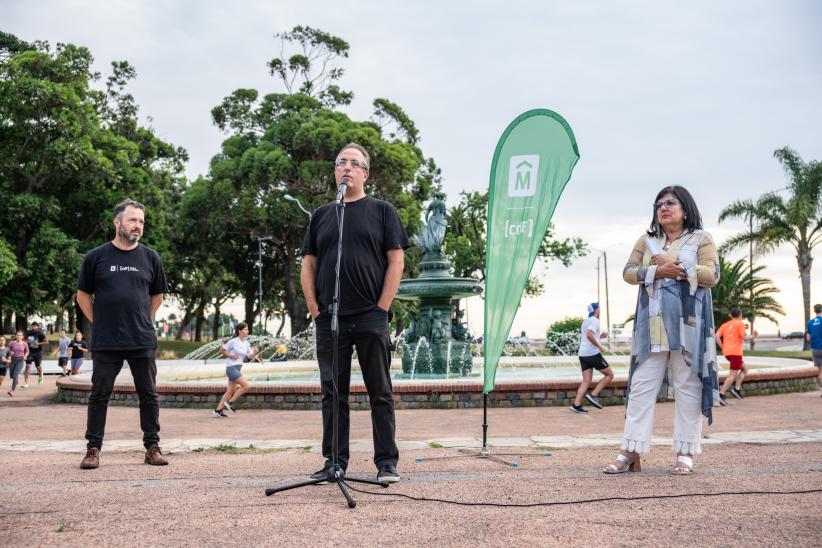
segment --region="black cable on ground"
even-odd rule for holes
[[[417,497],[401,493],[379,492],[360,489],[353,487],[344,481],[345,486],[353,491],[364,494],[379,496],[399,497],[415,501],[430,502],[437,502],[462,506],[479,506],[525,508],[532,507],[542,507],[585,504],[600,502],[617,501],[635,501],[661,499],[668,499],[692,497],[732,496],[739,495],[791,495],[817,493],[822,493],[822,489],[797,490],[793,491],[744,491],[704,492],[662,495],[655,495],[628,497],[609,497],[563,501],[526,503],[469,502],[435,498]]]

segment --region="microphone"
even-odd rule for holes
[[[338,188],[338,193],[335,202],[338,205],[342,203],[346,192],[349,185],[349,179],[344,179],[340,184]]]

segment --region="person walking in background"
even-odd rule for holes
[[[67,337],[67,333],[65,329],[60,330],[60,338],[58,341],[58,365],[62,370],[62,376],[64,377],[68,375],[67,369],[69,356],[69,344],[72,340]]]
[[[10,349],[6,345],[6,340],[4,336],[0,336],[0,386],[1,386],[6,377],[7,373],[11,366],[11,361],[12,361]]]
[[[819,374],[818,379],[819,384],[822,385],[822,304],[815,304],[813,309],[816,316],[809,321],[806,327],[805,341],[810,342],[811,351],[813,363],[818,369]]]
[[[82,332],[77,331],[73,340],[68,344],[71,351],[70,363],[71,367],[71,375],[77,375],[79,374],[84,361],[85,354],[88,350],[88,344],[84,341]]]
[[[637,241],[623,271],[623,278],[627,283],[639,286],[633,333],[633,343],[626,397],[626,412],[623,440],[618,457],[602,471],[608,475],[640,470],[640,454],[650,452],[655,404],[667,371],[675,389],[675,406],[672,450],[677,454],[673,474],[686,475],[693,473],[694,456],[701,453],[702,413],[711,425],[713,401],[718,388],[711,288],[719,282],[719,258],[712,236],[702,229],[702,219],[694,199],[685,188],[675,185],[663,188],[654,199],[651,226]]]
[[[605,349],[600,342],[601,335],[599,318],[601,311],[599,303],[591,303],[588,307],[588,317],[581,326],[581,337],[578,355],[582,370],[583,379],[578,389],[574,403],[569,409],[576,413],[588,413],[581,405],[584,397],[593,405],[600,410],[604,407],[599,396],[613,379],[613,372],[603,355]],[[603,374],[603,378],[598,382],[591,394],[587,393],[591,383],[594,369]]]
[[[38,384],[41,384],[43,380],[42,361],[44,347],[48,344],[47,340],[40,323],[35,321],[31,325],[31,329],[27,334],[27,340],[29,348],[29,353],[26,359],[26,364],[24,372],[24,383],[20,386],[23,388],[28,388],[30,370],[30,366],[33,362],[38,372]]]
[[[252,348],[247,340],[249,333],[248,323],[240,322],[235,327],[234,337],[225,343],[219,350],[220,354],[227,358],[226,369],[226,374],[228,378],[228,386],[218,405],[213,412],[214,416],[225,417],[224,408],[236,414],[236,401],[251,388],[251,383],[242,375],[242,366],[245,359],[256,359],[258,352],[257,348]]]
[[[94,363],[91,392],[89,397],[86,436],[87,452],[81,463],[81,469],[95,469],[99,467],[100,452],[103,442],[108,404],[112,394],[116,378],[123,366],[124,360],[128,362],[139,401],[140,424],[145,448],[144,463],[151,465],[167,465],[168,461],[163,455],[159,445],[159,407],[156,386],[157,367],[155,359],[157,339],[153,325],[153,317],[160,306],[168,289],[162,261],[157,252],[139,243],[145,224],[145,208],[140,202],[125,200],[115,206],[113,211],[114,239],[88,252],[81,267],[77,288],[77,302],[83,313],[93,324],[92,350],[94,354]]]
[[[727,405],[726,396],[729,390],[736,399],[743,399],[742,390],[742,384],[748,373],[748,369],[743,360],[743,349],[744,341],[756,336],[756,331],[750,336],[746,334],[747,328],[741,319],[741,311],[735,307],[731,312],[731,319],[720,326],[716,334],[716,343],[731,366],[728,375],[720,390],[720,405]]]
[[[25,333],[21,330],[17,331],[15,340],[10,343],[9,348],[11,355],[11,366],[10,375],[12,382],[11,390],[6,393],[13,398],[18,385],[19,375],[22,371],[29,353],[29,345],[24,341]]]

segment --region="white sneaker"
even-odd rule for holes
[[[225,402],[224,404],[224,408],[230,412],[232,413],[236,413],[236,409],[228,402]]]
[[[217,417],[221,417],[225,418],[228,416],[222,411],[224,410],[218,410],[216,409],[212,411],[213,416]]]
[[[29,387],[27,383],[23,383],[19,386],[22,388],[27,388]]]

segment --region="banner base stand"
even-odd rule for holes
[[[458,448],[457,451],[463,454],[438,457],[433,457],[429,458],[423,457],[416,457],[414,462],[419,462],[456,459],[465,458],[475,458],[488,459],[515,468],[520,464],[500,458],[496,455],[506,456],[529,457],[551,456],[553,452],[547,451],[541,454],[523,453],[503,453],[493,454],[487,444],[487,432],[488,428],[487,417],[487,394],[483,393],[483,438],[482,447],[478,450],[471,448]]]

